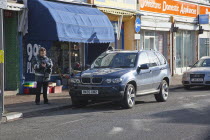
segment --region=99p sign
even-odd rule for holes
[[[34,69],[32,67],[32,62],[33,58],[39,54],[39,51],[40,45],[34,44],[35,45],[29,44],[27,46],[27,68],[26,73],[34,73]]]

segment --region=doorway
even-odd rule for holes
[[[181,74],[189,69],[189,65],[193,65],[195,63],[196,59],[196,55],[195,50],[196,46],[195,37],[195,33],[192,31],[181,31],[177,33],[176,34],[175,44],[176,48],[176,53],[175,66],[176,64],[175,73],[177,74]]]

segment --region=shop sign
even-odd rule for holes
[[[200,12],[201,16],[203,14],[209,14],[210,16],[210,7],[200,6]]]
[[[191,17],[197,17],[198,13],[198,9],[197,11],[198,5],[194,4],[192,4],[184,2],[171,0],[139,0],[140,4],[140,10],[144,11],[148,11],[152,12],[168,14],[175,15]]]
[[[6,9],[7,7],[7,0],[0,0],[0,9]]]
[[[200,6],[200,14],[210,14],[210,7]]]
[[[30,74],[34,73],[34,69],[32,67],[32,58],[33,58],[38,55],[40,46],[39,46],[36,44],[32,45],[30,42],[27,46],[27,64],[25,65],[27,65],[26,69],[26,73],[30,73]]]
[[[97,5],[107,6],[109,7],[123,9],[127,9],[136,10],[137,2],[137,0],[123,0],[125,1],[119,0],[94,0],[94,4]]]
[[[0,63],[4,63],[4,51],[2,50],[0,50]]]
[[[205,15],[200,15],[198,16],[199,24],[209,24],[209,14],[203,14]]]
[[[4,17],[9,18],[15,17],[14,16],[14,12],[12,11],[5,10],[4,13]]]

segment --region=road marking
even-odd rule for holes
[[[60,126],[72,123],[80,121],[86,119],[84,118],[80,119],[67,122],[60,124],[59,124],[55,126]]]
[[[113,128],[108,134],[112,135],[122,132],[124,129],[121,127],[113,127]]]
[[[201,97],[210,96],[210,95],[195,95],[192,97]]]

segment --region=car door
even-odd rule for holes
[[[155,53],[160,61],[160,66],[159,67],[161,71],[158,78],[161,83],[163,79],[163,78],[167,76],[168,76],[168,64],[165,58],[161,53],[157,52],[155,52]]]
[[[152,81],[152,74],[150,69],[142,69],[138,72],[140,73],[137,73],[137,89],[139,93],[140,94],[147,91],[151,89],[152,84],[151,79]],[[138,62],[138,66],[141,66],[143,64],[148,64],[149,66],[149,60],[148,56],[146,52],[141,52],[139,56]]]
[[[150,52],[146,52],[148,53],[149,60],[150,64],[149,62],[150,69],[152,74],[151,75],[152,79],[151,77],[152,81],[151,79],[152,84],[151,86],[151,90],[157,90],[160,84],[161,80],[160,77],[161,79],[161,68],[159,59],[155,53],[156,52],[151,51]]]

